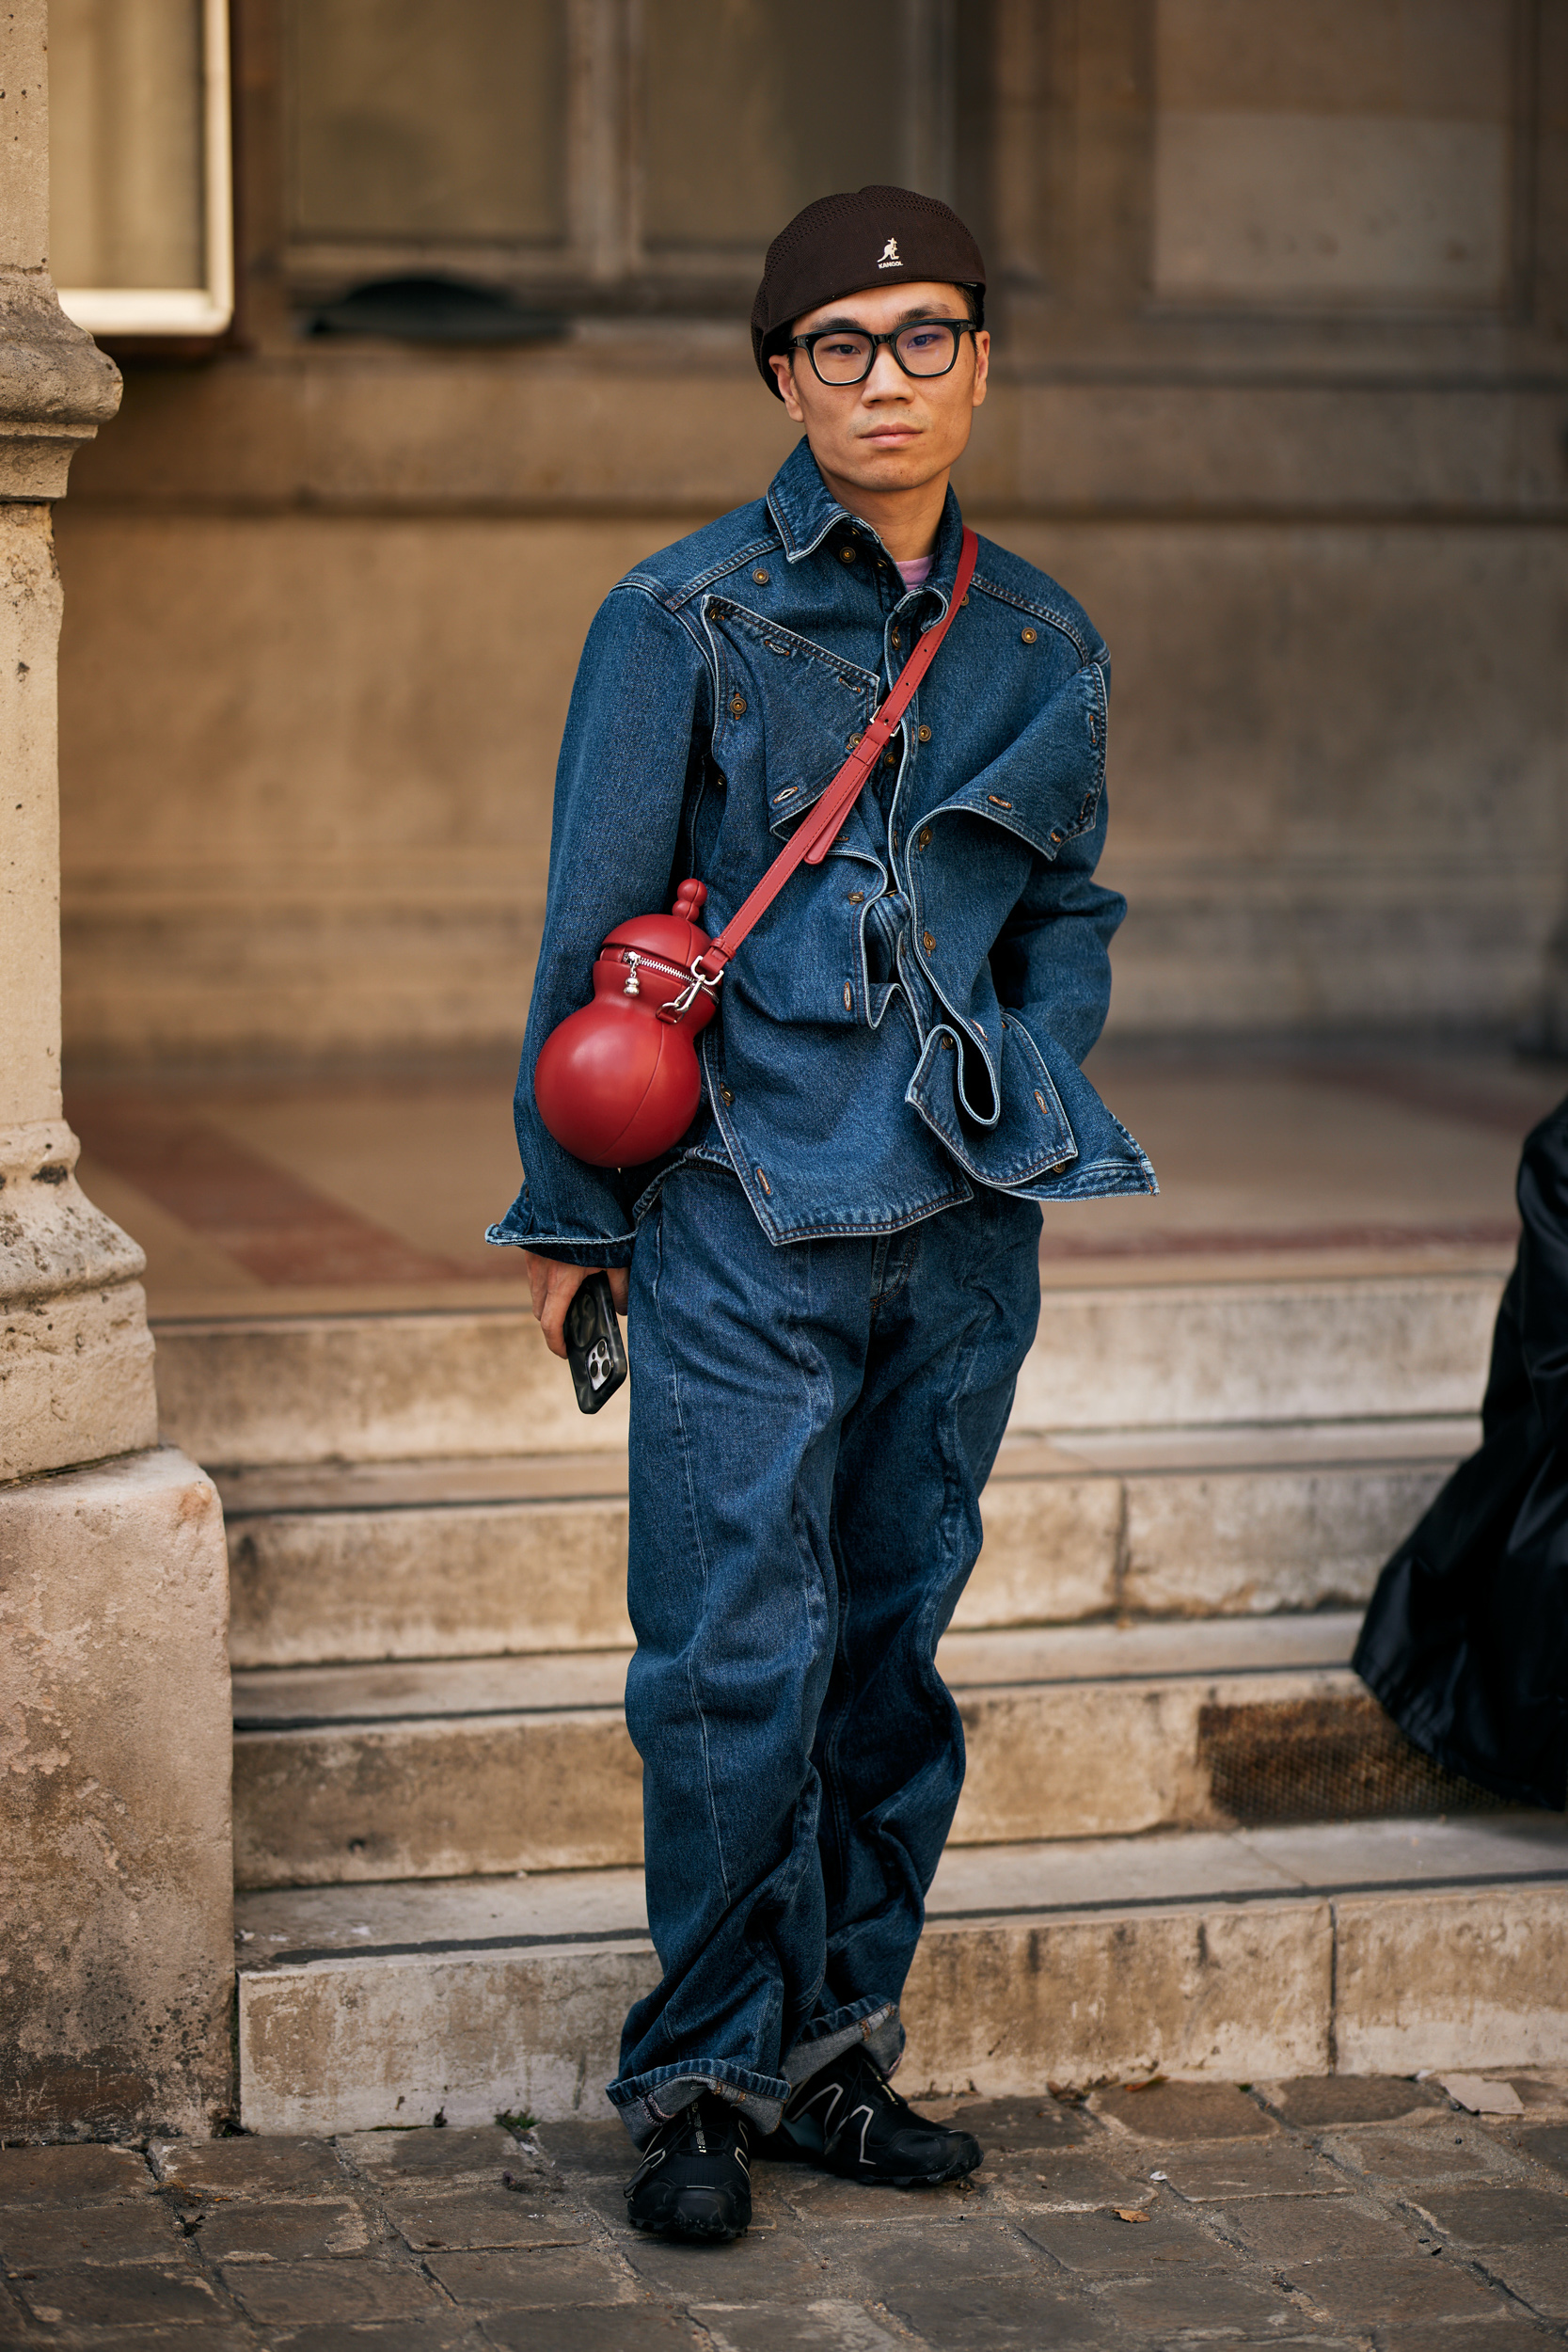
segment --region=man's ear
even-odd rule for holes
[[[804,413],[795,390],[792,360],[788,355],[770,355],[768,363],[777,380],[785,408],[792,421],[799,423],[804,423]]]

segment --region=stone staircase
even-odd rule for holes
[[[1492,1270],[1192,1283],[1116,1279],[1053,1287],[985,1510],[986,1549],[941,1657],[967,1724],[970,1775],[906,2002],[914,2085],[992,2094],[1145,2071],[1259,2075],[1560,2061],[1568,2050],[1568,1842],[1559,1820],[1505,1812],[1414,1756],[1348,1672],[1358,1612],[1377,1565],[1472,1438],[1499,1277]],[[624,1401],[585,1422],[529,1317],[504,1310],[168,1323],[158,1331],[165,1428],[218,1476],[231,1553],[242,2115],[253,2130],[318,2132],[600,2108],[624,2007],[657,1975],[641,1909],[639,1767],[619,1709],[626,1665]]]

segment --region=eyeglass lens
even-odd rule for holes
[[[894,350],[906,372],[916,377],[944,374],[954,364],[959,330],[945,321],[919,322],[902,330],[894,341]],[[875,347],[869,335],[845,330],[815,340],[811,351],[816,373],[826,384],[846,385],[863,381],[871,370]]]

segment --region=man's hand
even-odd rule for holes
[[[563,1335],[563,1323],[569,1306],[578,1290],[595,1269],[559,1262],[525,1249],[523,1253],[531,1287],[532,1306],[550,1351],[563,1359],[568,1356]],[[608,1271],[613,1303],[623,1316],[627,1309],[628,1275],[626,1268],[611,1268]]]

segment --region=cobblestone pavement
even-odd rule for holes
[[[1568,2337],[1568,2076],[1512,2076],[1521,2112],[1484,2119],[1458,2108],[1435,2083],[1340,2077],[1271,2086],[1164,2084],[1097,2091],[1085,2105],[1050,2096],[931,2106],[965,2117],[989,2152],[974,2184],[923,2194],[859,2187],[800,2167],[757,2166],[755,2222],[748,2237],[726,2249],[685,2249],[634,2235],[622,2218],[628,2148],[616,2122],[551,2124],[515,2138],[501,2128],[366,2133],[325,2142],[277,2137],[0,2150],[1,2344],[443,2352],[524,2346],[570,2352],[887,2352],[895,2347],[1172,2346],[1200,2344],[1374,2346],[1384,2352],[1520,2352]]]

